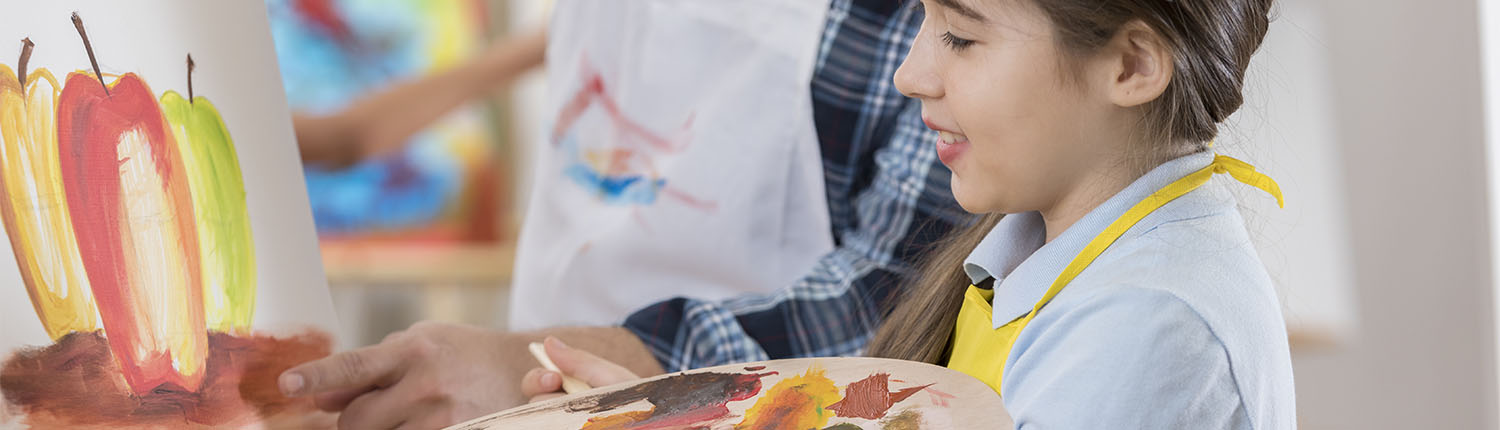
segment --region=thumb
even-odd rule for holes
[[[334,390],[365,389],[390,385],[399,378],[402,368],[396,354],[383,345],[374,345],[334,355],[299,365],[282,373],[278,379],[278,385],[283,395],[294,397],[327,392]]]
[[[544,343],[546,351],[558,368],[565,375],[575,377],[593,387],[601,387],[640,379],[637,375],[622,366],[599,357],[588,352],[570,347],[555,337],[548,337]]]

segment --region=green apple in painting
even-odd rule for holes
[[[244,185],[237,155],[230,133],[218,110],[206,97],[193,97],[192,76],[195,65],[190,55],[188,61],[188,99],[174,91],[168,91],[160,98],[160,105],[182,156],[192,197],[198,234],[204,293],[205,315],[209,330],[242,335],[250,332],[256,296],[256,272],[254,244],[246,205]]]

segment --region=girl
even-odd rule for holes
[[[1019,428],[1201,428],[1274,429],[1295,427],[1292,374],[1285,329],[1271,282],[1253,248],[1226,181],[1210,179],[1220,172],[1281,198],[1275,183],[1245,163],[1210,152],[1217,125],[1240,106],[1242,77],[1266,31],[1271,0],[923,0],[927,13],[920,35],[894,80],[904,94],[921,100],[927,125],[940,133],[938,155],[952,170],[953,194],[966,210],[990,216],[948,242],[871,342],[870,355],[943,364],[981,379],[999,391]]]
[[[1213,179],[1220,172],[1281,199],[1276,184],[1249,165],[1210,151],[1218,124],[1240,107],[1244,71],[1267,30],[1271,0],[922,0],[926,21],[894,81],[903,94],[921,100],[927,125],[940,133],[935,150],[951,169],[953,194],[966,210],[987,215],[983,221],[949,239],[872,340],[869,355],[941,364],[977,377],[999,392],[1018,428],[1261,429],[1295,428],[1292,374],[1285,330],[1272,284],[1246,233],[1227,179]],[[548,351],[596,386],[629,376],[623,369],[603,363],[583,365],[582,355],[551,339]],[[531,396],[557,391],[561,379],[554,373],[534,370],[522,384]]]

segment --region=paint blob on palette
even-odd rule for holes
[[[256,3],[200,13],[188,0],[145,0],[125,7],[100,0],[57,5],[31,4],[0,18],[0,38],[25,30],[15,62],[0,61],[0,212],[10,256],[0,255],[0,428],[139,428],[162,429],[241,428],[304,422],[316,411],[310,401],[283,398],[276,387],[277,376],[287,368],[331,353],[330,323],[286,315],[289,300],[330,305],[321,272],[282,265],[282,253],[316,261],[316,247],[309,241],[286,240],[285,234],[313,235],[309,213],[297,222],[252,228],[252,212],[264,216],[270,208],[253,206],[248,189],[285,193],[282,197],[298,197],[300,179],[282,180],[272,187],[264,176],[296,169],[294,146],[265,138],[267,128],[290,137],[284,99],[251,101],[253,92],[226,90],[224,75],[266,85],[256,74],[275,78],[273,67],[244,68],[228,58],[273,54],[266,26],[220,29],[246,41],[230,43],[197,37],[193,43],[147,44],[155,36],[175,34],[172,26],[141,25],[158,31],[122,31],[130,16],[171,9],[209,21],[255,13]],[[195,70],[206,63],[210,85],[194,86]],[[230,130],[248,131],[250,148],[237,147]],[[292,155],[268,167],[265,153]],[[45,66],[73,70],[59,79]],[[260,269],[268,255],[273,270]],[[157,93],[154,86],[178,88]]]
[[[481,430],[523,428],[598,430],[652,430],[683,429],[740,430],[930,430],[1010,428],[1010,420],[997,393],[973,377],[945,368],[924,363],[874,358],[826,358],[781,360],[719,367],[676,373],[593,390],[509,410],[448,428],[452,430]]]

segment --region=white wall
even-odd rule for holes
[[[1485,111],[1487,164],[1489,192],[1489,201],[1491,266],[1492,286],[1496,280],[1500,280],[1500,1],[1490,0],[1479,0],[1480,27],[1482,50],[1481,55],[1485,93]],[[1500,314],[1500,292],[1492,293],[1494,313]],[[1497,327],[1500,327],[1500,315],[1495,315]],[[1497,328],[1495,335],[1500,336],[1500,328]]]
[[[1305,429],[1483,429],[1496,427],[1495,332],[1491,283],[1477,3],[1463,0],[1302,0],[1322,10],[1335,111],[1334,122],[1347,192],[1355,286],[1356,331],[1341,348],[1294,352],[1301,421]]]
[[[1278,208],[1274,199],[1251,187],[1239,187],[1243,212],[1262,259],[1276,283],[1295,345],[1334,343],[1352,335],[1358,322],[1353,304],[1354,282],[1345,178],[1337,131],[1325,21],[1315,3],[1279,3],[1277,15],[1261,48],[1252,61],[1245,83],[1245,105],[1222,127],[1215,151],[1245,159],[1280,183],[1287,207]]]

